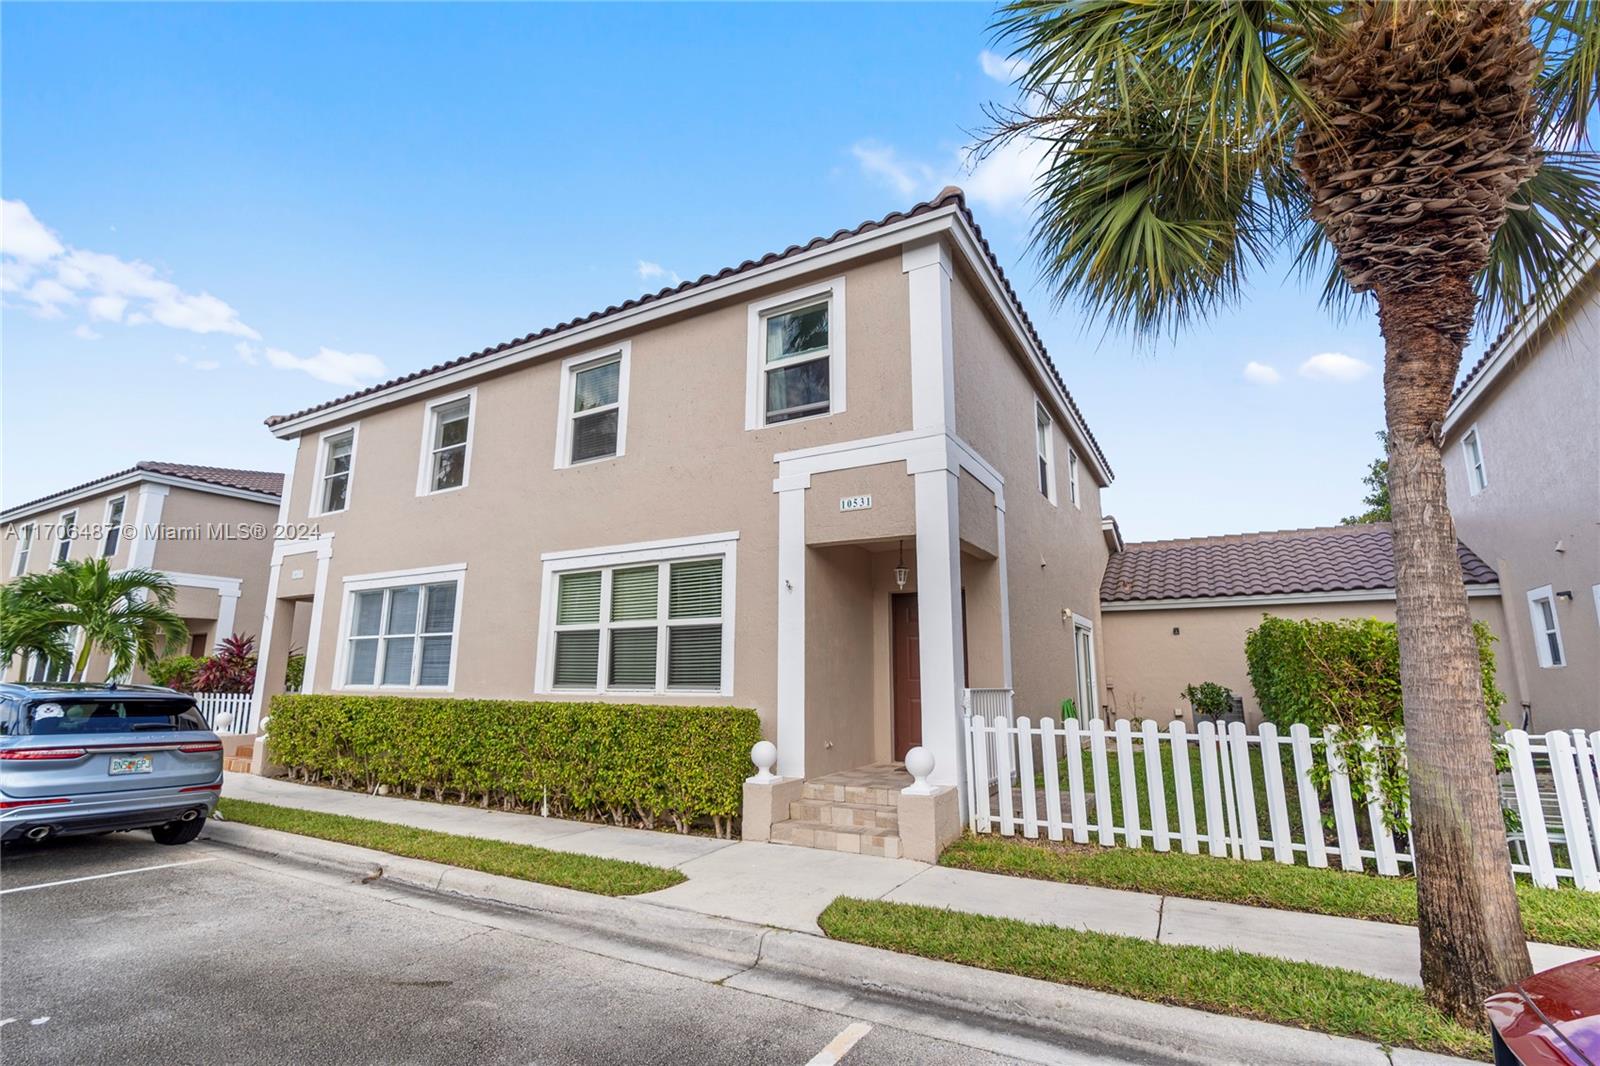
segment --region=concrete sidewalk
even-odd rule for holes
[[[678,868],[688,881],[643,897],[654,903],[706,915],[808,933],[821,933],[815,918],[837,896],[886,899],[1178,944],[1225,948],[1343,968],[1420,986],[1420,948],[1415,927],[1042,881],[933,866],[911,861],[648,831],[342,791],[240,774],[227,774],[223,796],[377,820],[558,850]],[[1529,944],[1536,970],[1595,953],[1566,947]]]

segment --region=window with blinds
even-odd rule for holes
[[[595,691],[720,691],[723,683],[724,599],[722,557],[566,572],[557,576],[556,607],[552,635],[552,688]]]
[[[354,593],[346,652],[346,685],[409,688],[449,686],[456,624],[457,581],[364,590]]]

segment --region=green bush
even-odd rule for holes
[[[196,675],[204,659],[184,655],[175,655],[163,658],[153,663],[148,667],[147,672],[153,684],[169,687],[186,692],[192,691]]]
[[[291,651],[286,662],[285,680],[284,684],[285,690],[292,693],[297,692],[303,687],[304,672],[307,659],[303,653]]]
[[[1196,716],[1209,715],[1220,717],[1232,713],[1234,693],[1228,688],[1217,683],[1208,681],[1198,685],[1190,684],[1179,694],[1188,700]]]
[[[740,808],[751,746],[761,738],[759,718],[753,710],[740,708],[400,697],[284,694],[273,697],[269,730],[271,757],[303,780],[327,781],[341,787],[389,788],[439,800],[449,799],[652,828],[670,822],[680,833],[708,818],[719,835],[728,835]]]
[[[1302,723],[1318,736],[1330,725],[1339,728],[1342,739],[1338,747],[1357,803],[1365,803],[1374,784],[1383,800],[1387,823],[1397,831],[1405,829],[1404,810],[1408,787],[1399,739],[1404,727],[1396,624],[1375,619],[1292,620],[1264,614],[1261,624],[1248,632],[1245,649],[1250,679],[1265,719],[1282,729]],[[1495,686],[1494,635],[1482,622],[1474,622],[1485,714],[1492,728],[1504,725],[1498,712],[1507,697]],[[1320,760],[1313,766],[1313,780],[1325,789],[1328,769]],[[1375,751],[1362,748],[1365,741],[1375,742]]]

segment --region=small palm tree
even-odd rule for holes
[[[18,652],[39,654],[54,666],[69,666],[69,678],[84,681],[91,655],[98,650],[109,657],[107,680],[125,676],[136,664],[147,667],[158,659],[163,647],[184,643],[188,635],[186,624],[171,609],[175,588],[159,571],[136,568],[113,573],[105,559],[63,562],[46,572],[23,575],[3,587],[0,622],[0,653],[7,664]],[[71,649],[74,633],[81,634],[81,646],[74,662]]]
[[[1111,320],[1149,334],[1177,328],[1236,300],[1247,276],[1286,249],[1298,249],[1301,268],[1325,274],[1324,298],[1346,311],[1370,295],[1384,333],[1388,482],[1395,533],[1398,624],[1425,986],[1434,1006],[1481,1026],[1483,995],[1530,972],[1509,862],[1472,632],[1445,492],[1439,432],[1470,331],[1551,299],[1578,246],[1600,229],[1599,175],[1587,128],[1600,96],[1600,2],[1577,0],[1012,0],[998,15],[997,30],[1027,67],[1019,78],[1023,104],[1000,110],[984,149],[1021,137],[1043,142],[1048,167],[1039,184],[1033,244],[1059,299],[1075,299]]]

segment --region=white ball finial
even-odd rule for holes
[[[774,744],[769,741],[763,740],[756,743],[751,750],[751,759],[758,772],[748,780],[759,782],[769,782],[778,779],[771,771],[777,760],[777,750]]]
[[[927,779],[934,769],[935,761],[933,753],[924,747],[919,746],[911,749],[905,757],[905,765],[907,770],[914,778],[913,784],[902,791],[917,795],[925,795],[933,792],[933,787]]]

